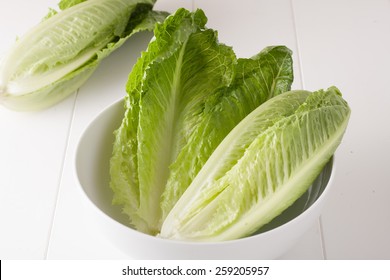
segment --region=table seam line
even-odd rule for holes
[[[65,164],[68,151],[69,147],[71,133],[75,117],[75,111],[79,89],[73,94],[75,94],[70,121],[68,128],[67,137],[65,146],[63,154],[60,172],[57,183],[57,189],[55,197],[55,201],[54,208],[52,212],[51,223],[50,221],[49,229],[48,240],[47,238],[46,247],[44,253],[44,259],[47,260],[48,258],[53,233],[54,223],[56,215],[59,200],[60,196],[62,181],[63,181]]]

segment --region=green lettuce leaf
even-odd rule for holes
[[[61,0],[58,5],[61,10],[64,10],[81,3],[84,2],[88,1],[86,0]]]
[[[114,192],[114,203],[123,205],[123,210],[130,218],[131,222],[137,229],[150,234],[157,234],[165,217],[211,154],[222,140],[237,123],[264,101],[289,89],[293,78],[291,51],[284,47],[269,47],[251,59],[237,59],[231,48],[218,42],[216,31],[204,27],[208,19],[201,10],[191,13],[184,9],[179,9],[176,13],[157,26],[154,32],[155,36],[130,73],[127,88],[128,94],[125,100],[126,112],[121,127],[115,132],[116,136],[110,170],[111,176],[111,187]]]
[[[337,88],[333,87],[325,91],[321,90],[313,93],[305,91],[293,91],[284,93],[269,100],[261,105],[240,122],[219,145],[171,211],[163,223],[160,236],[165,238],[198,241],[218,241],[236,239],[249,235],[276,217],[305,192],[334,153],[340,142],[347,126],[350,114],[350,109]]]
[[[170,173],[161,204],[163,212],[163,220],[189,185],[215,149],[230,131],[245,117],[262,103],[275,96],[290,89],[293,78],[291,51],[284,46],[266,47],[257,55],[250,59],[239,59],[233,70],[233,79],[228,86],[222,87],[208,97],[202,106],[202,111],[198,113],[200,119],[190,124],[191,130],[177,156],[170,166]]]
[[[151,11],[155,0],[105,0],[83,1],[67,1],[63,0],[60,4],[61,11],[57,13],[51,11],[44,20],[17,41],[13,47],[0,63],[0,103],[12,109],[19,110],[35,110],[45,108],[59,102],[77,89],[85,82],[98,66],[101,60],[123,44],[133,33],[145,30],[152,30],[156,22],[164,19],[167,14],[160,12]]]

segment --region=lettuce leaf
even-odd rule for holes
[[[313,93],[305,91],[293,91],[284,93],[265,102],[252,112],[236,126],[220,144],[176,204],[163,223],[160,236],[165,238],[198,241],[220,241],[240,238],[251,234],[277,216],[305,192],[334,153],[340,142],[347,126],[351,110],[336,87],[332,87],[325,91],[321,90]]]
[[[230,131],[247,115],[265,101],[281,93],[289,90],[293,79],[291,50],[282,46],[266,48],[253,58],[249,59],[239,59],[233,70],[233,78],[229,85],[220,88],[206,99],[199,115],[200,119],[195,123],[190,123],[191,130],[177,156],[170,166],[170,173],[161,204],[164,219],[215,149]]]
[[[291,51],[282,46],[269,47],[250,59],[237,59],[232,48],[218,42],[217,32],[204,26],[208,20],[201,9],[192,13],[184,9],[180,9],[173,15],[168,17],[162,24],[158,24],[154,32],[155,36],[130,73],[127,88],[128,94],[125,100],[126,112],[121,126],[115,133],[116,137],[110,169],[111,177],[111,187],[114,192],[114,203],[122,205],[131,222],[138,230],[151,234],[159,233],[163,220],[221,141],[244,117],[262,103],[272,97],[290,89],[293,78]]]
[[[144,30],[152,30],[156,22],[164,19],[167,14],[162,12],[153,12],[152,7],[156,0],[102,0],[86,1],[62,0],[59,5],[62,10],[58,13],[50,11],[43,21],[19,39],[0,63],[0,103],[14,110],[34,110],[46,108],[60,101],[72,93],[84,83],[99,65],[100,61],[120,46],[134,33]]]

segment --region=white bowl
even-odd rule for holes
[[[138,259],[274,259],[280,257],[290,249],[296,242],[315,222],[319,217],[329,193],[334,172],[333,157],[308,191],[293,205],[261,230],[252,236],[236,240],[211,243],[200,243],[169,240],[147,235],[137,231],[129,226],[127,217],[122,213],[120,208],[111,204],[112,192],[109,186],[109,162],[112,150],[112,145],[114,140],[113,131],[119,127],[124,112],[122,99],[107,108],[93,120],[84,132],[77,147],[75,161],[75,171],[78,182],[92,210],[92,215],[96,220],[102,232],[117,246],[131,257]]]

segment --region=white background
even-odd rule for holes
[[[250,57],[269,45],[285,45],[294,51],[295,78],[293,87],[314,90],[335,85],[342,91],[352,110],[351,120],[343,141],[336,154],[337,165],[334,190],[321,218],[283,258],[288,259],[390,259],[390,82],[390,1],[384,0],[240,0],[158,0],[155,9],[173,12],[180,7],[191,9],[202,8],[209,19],[208,26],[218,30],[220,41],[232,46],[239,57]],[[75,148],[81,134],[91,120],[104,108],[125,95],[124,87],[129,73],[141,50],[146,49],[151,33],[142,33],[133,37],[120,49],[107,58],[83,87],[63,102],[47,110],[31,113],[17,113],[0,106],[0,259],[129,259],[131,255],[125,255],[90,225],[91,218],[76,183],[73,167]],[[55,8],[58,0],[12,1],[0,1],[0,58],[16,39],[42,19],[50,7]]]

